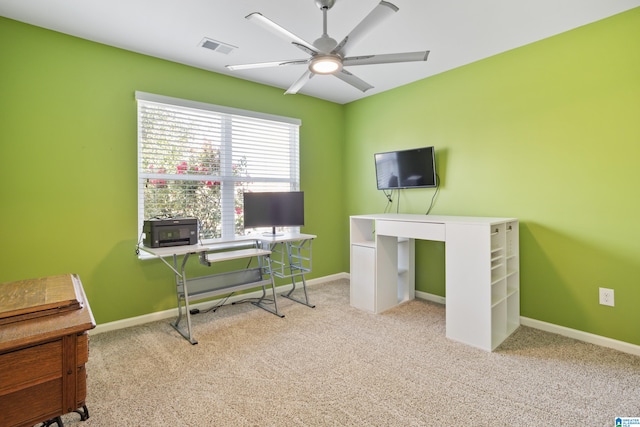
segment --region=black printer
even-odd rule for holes
[[[198,240],[198,220],[195,218],[176,218],[156,219],[144,220],[143,231],[145,235],[143,243],[147,247],[154,248],[197,244]]]

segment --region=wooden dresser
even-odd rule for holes
[[[86,376],[85,365],[88,360],[88,331],[96,326],[79,277],[69,274],[0,284],[0,426],[29,426],[53,419],[61,425],[60,415],[77,411],[83,420],[89,417],[85,403],[86,395]]]

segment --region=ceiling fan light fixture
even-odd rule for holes
[[[336,55],[321,55],[314,57],[311,61],[309,68],[313,73],[320,74],[333,74],[340,71],[342,68],[342,62],[341,58]]]

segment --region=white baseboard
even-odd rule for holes
[[[520,321],[521,325],[545,331],[585,342],[614,349],[622,352],[640,356],[640,346],[617,340],[553,324],[525,317],[520,317]],[[446,298],[436,295],[420,291],[416,291],[416,297],[422,299],[445,305],[446,305]]]
[[[161,311],[115,321],[97,325],[94,329],[89,332],[92,334],[97,334],[139,325],[178,316],[178,312],[177,308],[167,310]],[[348,273],[339,273],[332,275],[306,280],[307,286],[312,286],[340,279],[349,279]],[[230,303],[249,298],[254,298],[262,296],[262,290],[249,293],[236,295],[229,298],[226,303]],[[190,304],[190,308],[197,308],[202,309],[210,307],[222,299],[216,299],[196,304]],[[278,293],[286,292],[293,288],[291,284],[276,287]]]
[[[617,340],[533,319],[525,317],[520,317],[521,325],[537,329],[597,345],[614,349],[622,352],[640,356],[640,346]],[[147,323],[177,316],[178,312],[176,308],[98,325],[90,333],[97,334]],[[308,287],[336,280],[349,279],[351,274],[344,272],[305,281]],[[420,291],[416,291],[416,297],[422,299],[440,304],[446,305],[446,298],[433,294]],[[233,296],[228,299],[229,303],[243,299],[261,296],[261,290],[252,293]],[[196,304],[191,304],[191,308],[200,308],[209,307],[218,300],[214,300]],[[286,292],[293,286],[289,284],[277,287],[278,292]]]
[[[446,300],[445,297],[443,297],[433,294],[420,291],[416,291],[415,293],[416,297],[425,300],[444,305]]]
[[[597,345],[614,349],[622,352],[640,356],[640,346],[617,340],[557,325],[525,317],[520,317],[521,325],[530,327],[548,332],[553,333]]]

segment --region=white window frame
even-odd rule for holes
[[[300,187],[299,160],[299,127],[301,123],[301,119],[280,116],[189,100],[136,91],[135,96],[138,103],[138,191],[137,195],[138,203],[138,234],[141,242],[143,225],[145,219],[144,198],[145,187],[150,179],[174,179],[176,174],[158,175],[144,169],[142,154],[143,136],[141,113],[143,106],[156,104],[161,107],[184,109],[188,115],[188,109],[211,112],[221,114],[223,127],[220,151],[232,149],[234,141],[229,128],[233,118],[247,120],[256,119],[255,124],[259,126],[262,121],[276,122],[280,125],[285,124],[290,125],[289,136],[289,156],[287,176],[259,176],[251,175],[251,182],[260,185],[260,191],[281,191],[274,188],[282,189],[283,183],[288,185],[288,191],[299,191]],[[234,179],[228,172],[232,167],[232,157],[221,155],[220,174],[208,176],[198,175],[191,178],[199,180],[220,180],[221,190],[221,235],[221,239],[229,239],[235,236],[234,206],[235,192],[234,181],[246,181],[240,177]],[[259,151],[266,149],[257,140],[254,147]],[[211,239],[203,239],[204,244]]]

